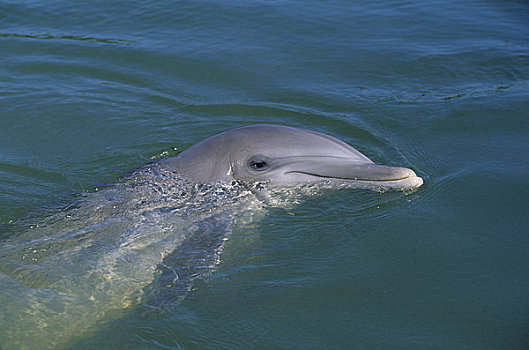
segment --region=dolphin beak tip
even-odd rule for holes
[[[423,185],[424,182],[422,178],[417,176],[415,176],[414,180],[415,182],[415,186],[413,187],[417,188]]]
[[[410,187],[413,188],[418,188],[424,184],[424,180],[421,177],[417,176],[415,172],[411,170],[410,171],[408,178],[410,183]]]
[[[406,168],[399,168],[401,169],[403,173],[402,175],[404,179],[407,183],[407,188],[408,186],[411,190],[412,189],[418,188],[424,184],[424,180],[416,174],[413,170]]]

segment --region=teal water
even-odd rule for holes
[[[182,1],[0,2],[0,238],[3,242],[19,242],[50,215],[59,214],[81,194],[113,182],[145,163],[172,155],[210,135],[237,126],[258,123],[290,125],[320,131],[346,141],[380,164],[411,167],[426,181],[414,194],[338,191],[306,199],[291,207],[269,208],[263,216],[234,227],[215,271],[195,281],[187,297],[167,310],[146,314],[134,308],[98,321],[89,331],[71,339],[68,348],[194,349],[527,349],[529,342],[529,227],[526,211],[529,195],[529,120],[529,7],[524,1],[425,1],[364,2],[272,1]],[[0,348],[15,349],[17,339],[0,339]],[[10,284],[0,285],[0,296],[9,293]]]

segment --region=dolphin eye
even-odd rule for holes
[[[249,167],[253,170],[258,171],[263,171],[267,169],[269,165],[268,164],[267,159],[263,156],[257,155],[259,156],[254,156],[249,159],[247,163]]]

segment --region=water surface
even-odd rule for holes
[[[0,2],[0,238],[5,244],[32,232],[32,227],[64,212],[80,195],[114,182],[144,164],[174,154],[212,134],[241,125],[270,122],[322,131],[350,143],[378,163],[413,168],[426,182],[419,191],[409,194],[342,190],[302,200],[298,205],[269,208],[262,217],[235,225],[215,271],[197,280],[183,301],[163,312],[146,314],[133,309],[98,323],[89,333],[72,341],[71,348],[190,349],[388,349],[526,349],[529,344],[529,226],[527,222],[529,126],[529,7],[524,1],[426,1],[304,1],[182,1]],[[0,339],[1,348],[14,349],[13,342]]]

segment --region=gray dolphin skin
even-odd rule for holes
[[[2,238],[0,246],[0,344],[1,350],[22,349],[76,349],[111,322],[126,318],[131,314],[155,313],[175,307],[187,295],[195,280],[209,275],[218,263],[224,245],[235,227],[249,239],[259,236],[259,231],[254,228],[256,220],[264,216],[270,207],[295,205],[302,196],[320,193],[319,188],[363,188],[377,191],[396,190],[411,191],[424,183],[411,169],[378,165],[346,143],[320,133],[291,127],[268,125],[253,125],[222,132],[191,147],[176,156],[147,164],[110,185],[78,195],[66,206],[17,224],[12,233]]]
[[[289,127],[273,125],[253,125],[229,130],[211,137],[193,146],[176,157],[166,161],[191,181],[208,182],[214,181],[227,182],[234,180],[255,181],[265,182],[276,185],[291,185],[320,182],[349,184],[353,187],[401,190],[417,188],[423,184],[423,180],[408,168],[392,167],[378,165],[348,144],[327,135],[312,131]]]

